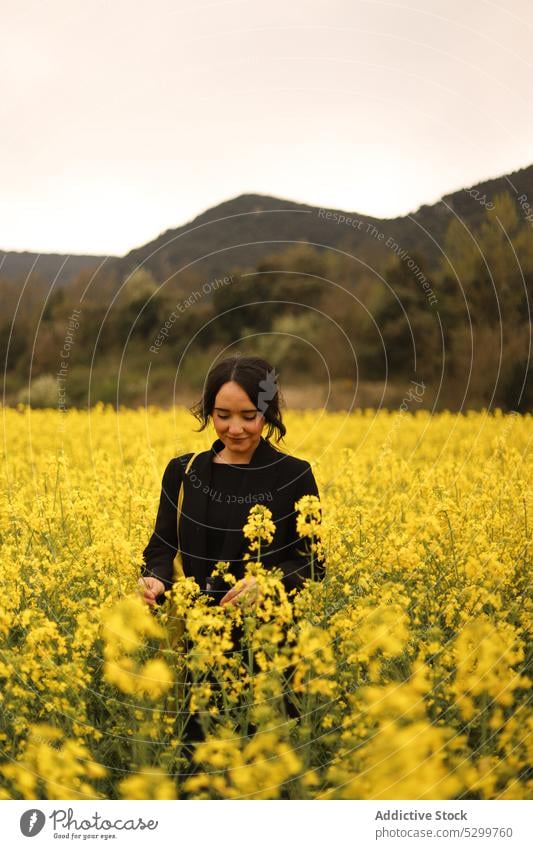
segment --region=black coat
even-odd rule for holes
[[[299,589],[306,578],[320,579],[323,575],[323,567],[318,564],[315,557],[311,576],[311,560],[308,553],[308,541],[297,537],[295,503],[304,495],[320,495],[309,462],[281,452],[262,437],[243,476],[240,490],[233,498],[231,520],[238,527],[243,527],[253,504],[262,503],[270,509],[276,528],[273,541],[269,544],[262,542],[261,561],[265,567],[279,567],[283,573],[283,580],[286,590]],[[195,459],[188,473],[183,475],[191,453],[170,460],[163,475],[161,495],[154,531],[143,553],[144,563],[141,574],[159,578],[169,590],[173,579],[173,560],[178,549],[177,528],[177,500],[180,482],[184,489],[179,531],[184,575],[194,577],[202,590],[211,589],[218,598],[229,588],[220,577],[206,586],[213,558],[207,558],[206,520],[213,456],[224,448],[223,442],[217,439],[209,451],[201,452]],[[244,574],[243,554],[248,550],[249,541],[241,534],[226,534],[218,560],[230,561],[233,573],[239,578]]]

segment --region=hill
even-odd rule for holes
[[[149,270],[159,282],[167,281],[175,275],[193,270],[206,279],[225,275],[233,268],[254,269],[266,254],[279,253],[293,242],[307,242],[321,249],[328,248],[347,252],[364,261],[373,262],[391,251],[391,242],[384,252],[383,247],[391,239],[401,250],[422,255],[429,271],[437,266],[441,255],[440,246],[453,215],[460,216],[469,228],[477,227],[486,213],[483,198],[488,202],[502,192],[525,194],[533,200],[533,165],[525,169],[448,194],[434,205],[425,205],[411,215],[389,219],[382,219],[337,209],[324,209],[268,196],[245,194],[211,208],[183,226],[168,230],[149,243],[133,250],[114,263],[120,279],[140,265]]]
[[[314,245],[321,251],[327,248],[353,255],[359,261],[382,267],[394,252],[402,251],[421,255],[428,270],[436,268],[440,260],[443,237],[454,215],[459,216],[470,230],[481,223],[492,198],[506,191],[513,196],[525,195],[533,203],[533,166],[450,193],[434,205],[424,205],[411,215],[389,219],[382,219],[337,209],[326,209],[264,195],[244,194],[213,207],[182,226],[167,230],[155,239],[119,258],[107,257],[104,275],[113,277],[117,284],[141,264],[160,283],[191,274],[203,280],[227,275],[234,268],[255,269],[264,256],[282,252],[289,244],[302,242]],[[40,276],[50,282],[57,276],[58,285],[67,285],[83,270],[91,270],[98,266],[105,257],[22,253],[0,251],[0,275],[5,278],[25,277],[38,256],[37,270]]]
[[[54,279],[59,286],[67,285],[83,270],[95,270],[106,257],[101,256],[85,255],[70,255],[9,251],[0,251],[0,276],[9,279],[25,280],[33,268],[45,281],[51,283]]]

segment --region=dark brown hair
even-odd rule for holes
[[[234,381],[245,391],[254,405],[263,415],[268,426],[266,438],[268,441],[275,432],[277,443],[285,436],[286,430],[280,410],[280,393],[276,371],[264,358],[253,356],[234,356],[222,360],[209,371],[205,383],[202,398],[191,407],[191,411],[201,424],[199,431],[205,429],[212,414],[216,396],[222,386],[227,382]]]

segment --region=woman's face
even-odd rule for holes
[[[216,396],[212,413],[213,423],[218,437],[232,454],[247,456],[251,456],[259,443],[264,428],[266,423],[264,417],[257,409],[245,391],[234,380],[224,384],[219,390]]]

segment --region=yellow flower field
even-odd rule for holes
[[[3,410],[0,532],[2,551],[0,623],[0,799],[342,798],[375,799],[532,798],[533,720],[530,707],[531,613],[531,416],[473,413],[464,415],[365,411],[351,413],[286,413],[288,435],[283,449],[311,461],[321,494],[323,520],[320,526],[313,498],[300,504],[299,533],[326,562],[326,580],[309,584],[295,600],[288,598],[276,573],[261,572],[260,549],[269,532],[268,514],[258,510],[249,522],[250,566],[264,591],[261,606],[238,609],[206,607],[190,578],[175,583],[172,599],[154,614],[140,601],[137,588],[141,554],[153,530],[163,470],[171,456],[210,447],[212,433],[194,434],[195,422],[186,410],[119,410],[99,406],[89,411]],[[194,750],[193,771],[182,738],[191,712],[198,716],[206,738]],[[173,615],[185,617],[187,653],[175,636]],[[244,631],[243,652],[232,653],[231,632],[237,624]]]

